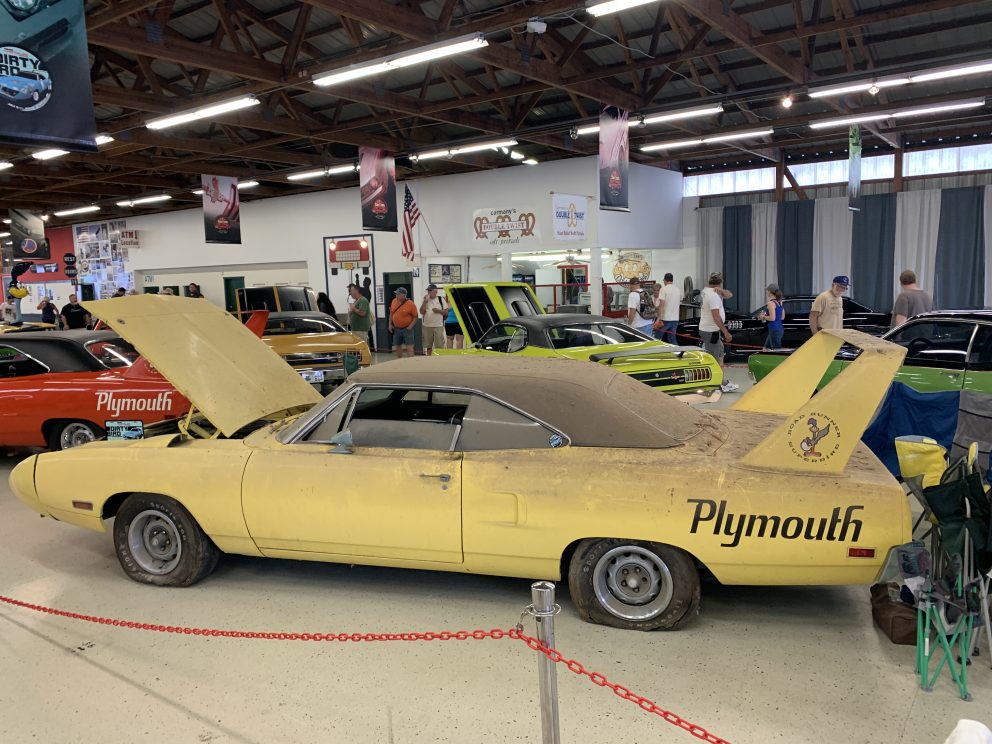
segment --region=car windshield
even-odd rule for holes
[[[649,336],[619,323],[574,323],[569,325],[550,328],[547,333],[553,348],[568,348],[607,345],[614,344],[650,341],[654,340]]]
[[[264,336],[317,333],[327,333],[342,332],[346,331],[337,321],[328,316],[327,318],[309,317],[268,319],[265,329]]]
[[[122,339],[118,338],[110,341],[92,341],[85,345],[87,352],[97,360],[104,367],[111,368],[130,367],[140,355],[134,347]]]
[[[15,76],[31,80],[37,80],[41,77],[38,73],[24,70],[21,70],[15,73]]]

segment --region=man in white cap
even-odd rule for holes
[[[419,310],[423,320],[423,343],[426,355],[431,355],[434,348],[446,348],[446,337],[444,329],[444,319],[447,314],[447,309],[443,299],[438,294],[438,286],[432,283],[427,286],[427,291],[420,306]]]
[[[408,298],[408,290],[404,287],[400,287],[394,291],[395,297],[391,302],[388,326],[389,332],[393,334],[393,343],[398,359],[403,357],[405,348],[409,345],[409,352],[408,356],[412,357],[415,353],[415,339],[414,332],[418,314],[417,307],[413,301]]]
[[[842,275],[837,275],[833,279],[831,288],[818,295],[812,305],[809,317],[809,324],[812,335],[823,329],[843,329],[843,296],[848,290],[850,283],[849,277]]]

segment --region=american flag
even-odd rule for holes
[[[421,213],[412,193],[407,185],[405,185],[404,206],[403,223],[404,221],[402,241],[403,246],[402,253],[405,258],[410,259],[414,258],[414,251],[413,228],[417,223],[420,218]]]

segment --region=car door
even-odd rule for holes
[[[963,386],[964,390],[988,394],[992,394],[992,325],[979,323],[969,353]]]
[[[328,556],[327,560],[346,560],[350,557],[382,560],[457,563],[462,561],[461,514],[461,455],[452,449],[466,405],[456,394],[439,401],[440,391],[368,386],[335,398],[293,442],[272,444],[254,451],[247,465],[242,488],[243,509],[247,528],[262,553],[276,557],[303,557]],[[349,438],[353,444],[336,443]]]
[[[894,378],[921,392],[960,390],[964,386],[966,363],[976,325],[973,321],[928,318],[909,322],[887,336],[887,340],[905,347],[907,352],[903,365]]]

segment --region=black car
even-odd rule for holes
[[[71,330],[62,332],[49,331],[7,333],[0,335],[0,377],[13,377],[50,372],[88,372],[130,366],[139,355],[134,348],[115,333],[108,331]]]
[[[766,309],[763,304],[748,315],[727,311],[725,323],[733,338],[726,350],[727,358],[743,359],[762,348],[767,337],[767,325],[757,317]],[[812,305],[816,297],[812,295],[794,295],[783,298],[784,312],[783,327],[784,331],[782,344],[783,348],[797,348],[810,338],[809,316]],[[890,329],[892,315],[875,311],[847,297],[843,297],[844,327],[851,328],[879,337]],[[692,343],[700,338],[698,329],[700,310],[700,305],[683,305],[683,315],[690,315],[679,324],[680,343]]]

